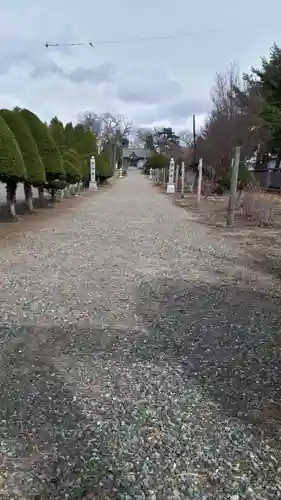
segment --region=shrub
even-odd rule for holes
[[[249,171],[246,166],[242,163],[239,166],[238,178],[237,187],[238,190],[242,190],[253,183],[254,182],[254,178],[252,172]],[[225,191],[226,190],[227,192],[230,188],[231,182],[231,172],[227,172],[220,178],[219,178],[217,182],[221,189]]]
[[[150,169],[151,168],[156,169],[160,169],[165,168],[169,166],[169,158],[166,156],[162,154],[157,153],[153,153],[147,160],[146,164],[145,165],[144,170]]]
[[[46,176],[43,164],[35,141],[30,131],[24,118],[17,112],[6,109],[0,110],[0,115],[4,120],[13,133],[21,150],[27,173],[27,179],[30,184],[36,186],[44,184],[46,180]]]
[[[21,116],[25,119],[37,145],[45,169],[47,182],[48,184],[53,181],[64,177],[65,174],[58,148],[47,126],[32,112],[26,109],[21,109],[19,112]]]
[[[108,178],[112,177],[113,173],[109,163],[105,154],[106,153],[101,153],[96,155],[95,154],[96,164],[96,177],[100,180],[98,181],[103,182]]]

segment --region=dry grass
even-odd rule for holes
[[[166,195],[172,198],[174,203],[188,212],[189,218],[207,227],[209,234],[218,233],[225,238],[232,240],[234,244],[241,249],[241,254],[247,257],[248,266],[258,271],[261,271],[277,280],[281,280],[281,195],[274,193],[270,193],[262,192],[261,189],[254,189],[244,193],[237,202],[234,226],[229,229],[226,225],[226,221],[228,202],[228,196],[210,196],[206,198],[202,196],[199,209],[197,206],[195,193],[187,193],[182,200],[180,193],[173,195]],[[165,192],[164,186],[157,188]]]

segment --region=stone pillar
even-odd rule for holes
[[[97,190],[96,173],[96,169],[95,158],[93,155],[90,159],[90,184],[89,189],[92,190]]]
[[[154,169],[150,168],[149,173],[149,179],[151,179],[152,181],[153,175],[153,170]]]
[[[186,163],[182,162],[181,169],[181,197],[184,198],[185,179],[185,164]]]
[[[123,171],[122,167],[120,168],[119,169],[119,178],[123,178]]]
[[[169,178],[167,186],[166,193],[170,194],[174,194],[175,192],[174,174],[175,168],[175,163],[173,158],[170,159],[169,170]]]

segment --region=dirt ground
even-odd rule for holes
[[[193,193],[185,194],[183,200],[178,192],[173,197],[173,203],[189,212],[194,220],[205,226],[209,226],[210,234],[217,232],[226,238],[235,240],[236,245],[238,243],[242,252],[247,254],[253,268],[262,270],[272,274],[276,279],[281,279],[281,211],[274,211],[270,225],[260,226],[259,221],[254,218],[251,219],[244,216],[241,209],[236,210],[234,226],[231,228],[226,227],[226,221],[228,201],[228,196],[211,196],[206,199],[202,196],[199,210],[196,204],[196,195]],[[155,185],[155,189],[159,189],[164,191],[163,187]],[[276,193],[271,195],[276,197]]]
[[[40,207],[38,199],[34,199],[34,211],[31,213],[28,212],[23,202],[19,202],[16,206],[17,217],[14,219],[8,214],[6,205],[0,205],[0,245],[3,246],[5,242],[9,242],[13,239],[28,231],[34,230],[38,230],[46,226],[53,219],[61,217],[70,211],[78,209],[79,205],[86,199],[92,196],[98,196],[100,192],[104,192],[105,190],[109,189],[112,183],[108,183],[107,185],[100,187],[98,192],[89,191],[83,192],[76,196],[66,197],[62,199],[57,199],[55,203],[51,202],[50,197],[45,196],[45,203],[44,207]]]

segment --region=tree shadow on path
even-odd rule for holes
[[[81,476],[95,450],[104,459],[112,454],[107,441],[108,436],[103,436],[101,430],[76,400],[77,388],[73,384],[73,377],[67,376],[80,358],[92,356],[93,362],[107,350],[114,349],[115,342],[120,342],[123,332],[117,329],[109,331],[96,327],[69,326],[64,329],[48,326],[1,328],[2,355],[0,359],[0,439],[1,443],[0,460],[0,478],[7,477],[5,487],[13,497],[18,489],[25,498],[41,499],[84,498],[88,490],[88,484],[84,483]],[[92,472],[90,489],[92,493],[105,472],[96,468]],[[66,359],[67,363],[59,369],[60,359]]]
[[[138,312],[151,334],[145,346],[140,341],[136,352],[140,356],[143,350],[155,359],[160,358],[175,359],[182,363],[187,377],[191,377],[205,389],[213,400],[219,403],[226,413],[250,424],[255,424],[256,430],[268,433],[270,436],[281,437],[281,337],[280,302],[277,297],[234,284],[218,284],[164,279],[142,284],[139,290]]]

